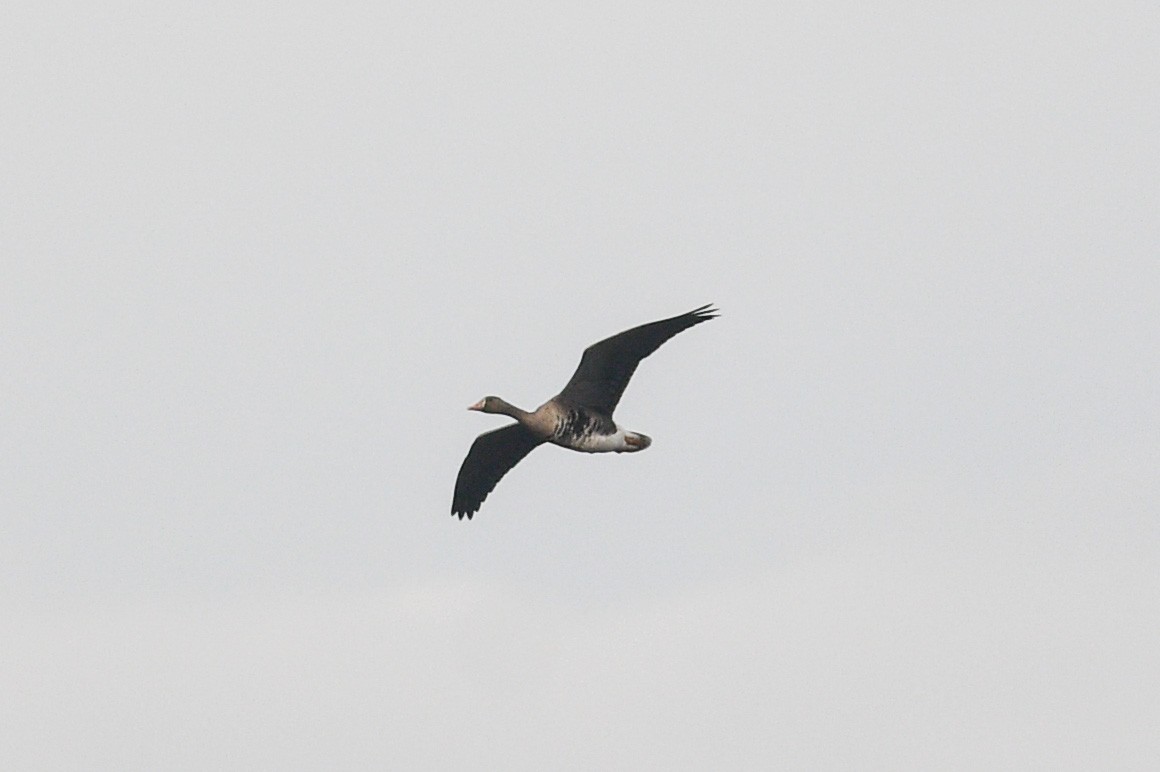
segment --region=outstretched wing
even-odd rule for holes
[[[461,466],[456,482],[451,513],[462,520],[465,515],[469,520],[503,476],[538,445],[544,442],[522,425],[516,423],[482,434],[476,438]]]
[[[577,369],[559,396],[562,401],[581,405],[601,411],[611,416],[639,362],[655,351],[665,342],[680,332],[717,316],[716,310],[710,304],[678,316],[638,326],[589,346],[585,351]]]

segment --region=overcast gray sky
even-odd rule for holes
[[[1155,769],[1160,757],[1160,101],[1160,5],[1102,2],[848,3],[15,3],[0,30],[0,651],[0,765],[6,769]],[[541,448],[504,479],[472,523],[448,516],[455,473],[474,436],[507,420],[463,411],[486,393],[532,408],[561,388],[589,342],[712,301],[723,316],[680,335],[640,366],[616,418],[655,440],[644,454],[591,456]]]

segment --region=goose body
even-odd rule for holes
[[[548,443],[586,453],[636,452],[647,448],[652,442],[649,436],[620,427],[611,416],[639,362],[680,331],[716,317],[716,310],[707,305],[685,314],[636,327],[596,343],[586,349],[575,373],[561,392],[532,412],[527,412],[496,396],[487,396],[467,409],[508,415],[518,422],[480,435],[475,440],[461,466],[456,482],[451,515],[470,519],[503,476],[538,445]]]

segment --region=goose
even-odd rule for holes
[[[630,453],[644,450],[653,442],[647,435],[624,429],[613,420],[612,415],[630,379],[641,361],[678,333],[717,316],[719,312],[710,304],[680,315],[638,326],[593,344],[584,351],[578,367],[561,392],[532,412],[525,411],[496,396],[487,396],[470,406],[468,410],[500,414],[516,419],[516,423],[478,435],[459,469],[454,491],[451,515],[471,519],[502,477],[539,445],[549,443],[580,452],[595,453]]]

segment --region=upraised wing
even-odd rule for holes
[[[681,315],[635,327],[589,346],[585,351],[577,369],[558,397],[562,401],[595,409],[611,416],[639,362],[655,351],[665,342],[680,332],[717,316],[716,310],[710,304]]]

